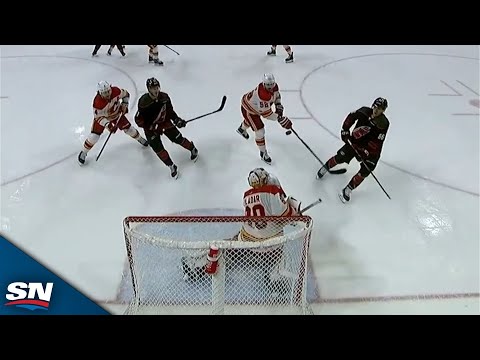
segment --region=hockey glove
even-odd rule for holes
[[[120,108],[121,113],[126,114],[127,114],[129,110],[128,109],[128,105],[130,104],[126,103],[122,103],[121,106],[121,110]]]
[[[374,159],[367,159],[363,162],[365,162],[365,164],[369,169],[371,171],[376,167],[377,163],[378,160]]]
[[[280,117],[282,117],[283,116],[284,108],[282,104],[275,104],[275,113]]]
[[[185,127],[187,123],[186,122],[186,121],[180,118],[177,118],[174,120],[173,121],[176,127],[181,128]]]
[[[341,132],[341,140],[346,143],[350,140],[351,134],[350,136],[350,132],[351,131],[342,129]]]
[[[117,133],[116,132],[118,128],[117,125],[117,121],[111,121],[106,125],[106,129],[107,128],[109,132],[113,133]]]
[[[279,117],[278,116],[278,121],[282,127],[286,129],[290,129],[292,128],[292,124],[291,120],[287,117],[283,116]]]

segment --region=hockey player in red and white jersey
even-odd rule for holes
[[[114,133],[119,129],[121,130],[144,146],[148,146],[147,140],[143,138],[135,127],[134,128],[124,114],[128,114],[128,108],[130,95],[128,91],[112,85],[105,81],[100,81],[97,85],[97,92],[93,102],[93,109],[94,117],[90,133],[84,143],[83,149],[78,156],[78,160],[81,165],[85,164],[86,157],[88,153],[98,141],[105,128]]]
[[[247,129],[251,127],[255,134],[255,140],[260,152],[261,159],[270,165],[272,161],[266,149],[265,134],[265,126],[261,118],[274,121],[278,121],[283,128],[287,129],[291,129],[292,123],[289,118],[283,115],[284,108],[281,102],[281,95],[273,73],[265,74],[262,82],[253,90],[243,95],[241,102],[241,112],[243,116],[243,121],[237,131],[242,136],[246,139],[250,138]],[[273,104],[275,112],[271,109]]]
[[[248,179],[249,185],[252,187],[244,193],[243,202],[246,217],[280,216],[284,217],[300,215],[300,208],[301,202],[290,196],[287,197],[281,186],[274,184],[274,182],[279,183],[278,179],[275,177],[270,178],[270,184],[267,182],[268,178],[262,170],[258,168],[250,172]],[[239,241],[263,241],[270,238],[283,235],[283,225],[276,222],[256,221],[246,221],[243,225],[238,237]]]

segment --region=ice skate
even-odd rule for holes
[[[169,166],[171,172],[171,176],[173,179],[177,179],[178,177],[178,169],[176,165],[174,164]]]
[[[293,51],[292,53],[288,55],[288,56],[285,60],[286,63],[292,63],[294,60]]]
[[[191,151],[191,155],[190,159],[194,162],[196,162],[198,159],[198,149],[194,146],[192,150]]]
[[[249,139],[249,135],[247,131],[248,130],[245,130],[240,126],[236,131],[244,138],[248,140]]]
[[[348,186],[343,189],[342,188],[342,192],[338,194],[338,195],[340,199],[343,203],[349,202],[350,200],[352,189]]]
[[[276,49],[272,47],[267,53],[268,56],[276,56]]]
[[[153,61],[155,65],[163,66],[164,65],[163,61],[162,61],[158,59],[154,59]]]
[[[149,145],[147,140],[142,137],[140,137],[137,141],[142,145],[146,147],[148,147],[148,145]]]
[[[80,165],[84,165],[86,160],[86,156],[87,154],[83,151],[81,151],[78,156],[78,161]]]
[[[322,179],[323,177],[328,171],[326,167],[326,165],[323,166],[318,170],[316,178],[318,180]]]
[[[261,150],[260,155],[261,159],[268,164],[271,165],[272,160],[268,154],[267,151],[262,152]]]

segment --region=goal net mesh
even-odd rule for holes
[[[312,314],[311,309],[307,301],[307,260],[313,223],[309,216],[285,217],[203,216],[166,216],[162,217],[128,217],[124,219],[124,230],[132,293],[125,314],[301,314]],[[211,246],[218,248],[216,270],[213,274],[207,271]]]

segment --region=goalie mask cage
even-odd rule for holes
[[[193,315],[204,314],[227,315],[242,314],[265,315],[288,314],[313,314],[307,300],[307,276],[308,254],[313,222],[310,216],[281,217],[207,216],[167,216],[140,217],[126,217],[123,222],[129,269],[124,276],[128,276],[127,284],[131,285],[125,313],[130,315],[177,314]],[[218,248],[217,268],[213,275],[205,270],[209,261],[209,252],[212,246]],[[252,239],[249,235],[262,235],[262,240]]]

